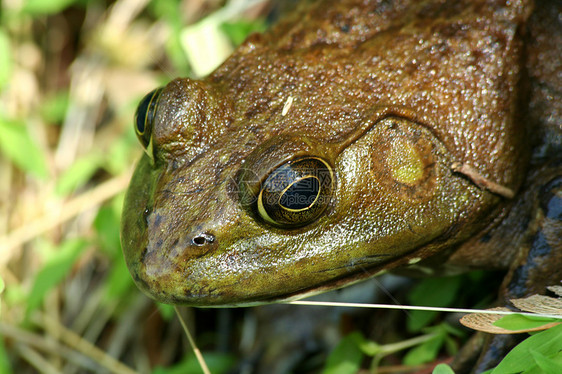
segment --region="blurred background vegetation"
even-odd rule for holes
[[[138,291],[130,278],[122,257],[119,240],[120,215],[123,197],[133,167],[141,152],[132,127],[132,118],[139,99],[149,91],[177,76],[195,76],[207,74],[250,32],[264,28],[264,17],[271,9],[266,1],[166,0],[6,0],[1,2],[0,31],[0,287],[3,291],[1,308],[0,373],[102,372],[104,367],[113,372],[132,372],[113,358],[117,357],[139,372],[151,372],[155,367],[178,361],[177,353],[186,350],[177,321],[166,326],[165,319],[170,320],[171,310],[163,307],[159,313],[152,302]],[[227,354],[217,354],[209,365],[224,367],[232,360]]]
[[[125,266],[120,247],[119,234],[122,199],[135,163],[141,153],[131,122],[138,102],[146,93],[177,76],[204,76],[217,66],[250,32],[263,30],[280,9],[267,0],[3,0],[0,18],[0,325],[0,373],[201,373],[171,307],[155,304],[136,289]],[[300,372],[353,373],[378,347],[371,339],[398,341],[436,320],[436,315],[373,312],[327,311],[284,305],[269,308],[208,310],[182,308],[213,373],[252,372],[252,367],[271,368],[271,372],[286,372],[302,361]],[[496,286],[479,273],[463,278],[422,282],[402,302],[463,305],[484,283],[493,295]],[[388,365],[416,364],[450,358],[458,345],[458,331],[438,323],[430,332],[432,337],[402,358],[388,360]],[[341,337],[358,328],[362,329],[340,342],[335,354],[328,358],[326,351],[337,345]],[[360,301],[372,291],[369,287],[343,301]],[[483,306],[493,296],[475,297]]]

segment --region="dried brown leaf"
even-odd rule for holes
[[[505,315],[499,314],[486,314],[476,313],[463,316],[460,321],[464,326],[472,329],[489,333],[498,334],[512,334],[544,330],[554,326],[562,322],[553,322],[538,327],[516,330],[509,330],[493,325],[498,320]],[[562,316],[562,299],[541,295],[534,295],[524,298],[510,300],[514,306],[524,312]],[[549,290],[557,294],[562,291],[562,287],[558,286],[549,287]],[[497,308],[492,308],[487,310],[508,311],[512,311],[509,309],[501,307]]]
[[[512,334],[519,333],[518,331],[514,331],[501,328],[492,324],[504,316],[505,315],[499,314],[489,314],[475,313],[473,314],[468,314],[464,316],[460,319],[460,323],[466,327],[476,330],[494,334]],[[509,309],[502,307],[492,308],[487,310],[506,311],[510,311]]]
[[[554,315],[558,315],[562,316],[562,299],[541,295],[533,295],[526,298],[515,299],[511,300],[514,306],[523,311],[534,313],[538,313]]]

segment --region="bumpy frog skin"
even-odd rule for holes
[[[390,269],[447,264],[451,267],[510,267],[522,245],[529,242],[528,221],[541,225],[530,212],[517,222],[517,213],[560,203],[560,162],[549,168],[536,166],[560,155],[560,63],[544,62],[544,68],[528,68],[525,38],[540,28],[526,31],[533,5],[526,1],[371,1],[327,1],[306,5],[265,34],[252,36],[220,67],[205,80],[176,79],[144,101],[138,113],[137,131],[148,152],[140,160],[128,191],[123,214],[122,241],[126,262],[138,287],[160,302],[198,306],[243,306],[290,299],[347,285]],[[314,214],[299,205],[295,224],[279,222],[261,202],[268,179],[283,167],[296,167],[302,159],[308,167],[298,178],[311,183],[313,190],[328,177],[323,194],[312,191]],[[475,184],[469,177],[450,168],[455,162],[472,167],[482,178],[517,192],[516,199],[509,199]],[[545,271],[553,285],[562,278],[560,262]],[[553,181],[538,203],[530,192]],[[551,241],[560,252],[560,231],[554,231]],[[540,41],[556,50],[556,35]],[[293,191],[288,183],[280,194]]]

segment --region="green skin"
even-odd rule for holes
[[[494,232],[509,233],[512,209],[529,190],[525,183],[530,165],[535,170],[536,149],[541,149],[542,159],[559,152],[558,142],[545,146],[543,140],[529,142],[529,129],[544,128],[542,135],[562,132],[559,119],[548,126],[526,106],[529,86],[524,84],[524,30],[532,13],[526,1],[502,9],[506,1],[465,1],[451,7],[416,1],[405,7],[392,4],[380,9],[366,9],[362,1],[348,0],[306,5],[263,35],[252,35],[221,67],[204,80],[176,79],[164,87],[148,127],[150,146],[138,164],[126,196],[122,223],[122,245],[128,267],[139,288],[159,302],[200,306],[239,306],[275,302],[341,287],[394,268],[423,269],[438,263],[448,269],[479,267],[509,268],[520,248],[495,239]],[[332,189],[319,216],[303,226],[289,227],[264,218],[257,203],[264,180],[282,164],[305,157],[324,159],[334,177]],[[484,179],[518,192],[515,199],[505,198],[450,168],[454,162],[472,167]],[[525,225],[513,228],[524,242]],[[544,172],[550,177],[562,174],[559,167]]]

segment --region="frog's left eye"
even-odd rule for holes
[[[263,184],[257,200],[258,214],[267,222],[278,226],[291,227],[299,227],[310,223],[319,218],[328,205],[332,194],[334,177],[332,169],[325,160],[314,157],[307,157],[287,162],[277,168],[268,176]]]
[[[158,88],[146,94],[140,102],[135,113],[135,131],[138,138],[145,150],[149,151],[154,120],[155,118],[159,100],[163,88]]]

